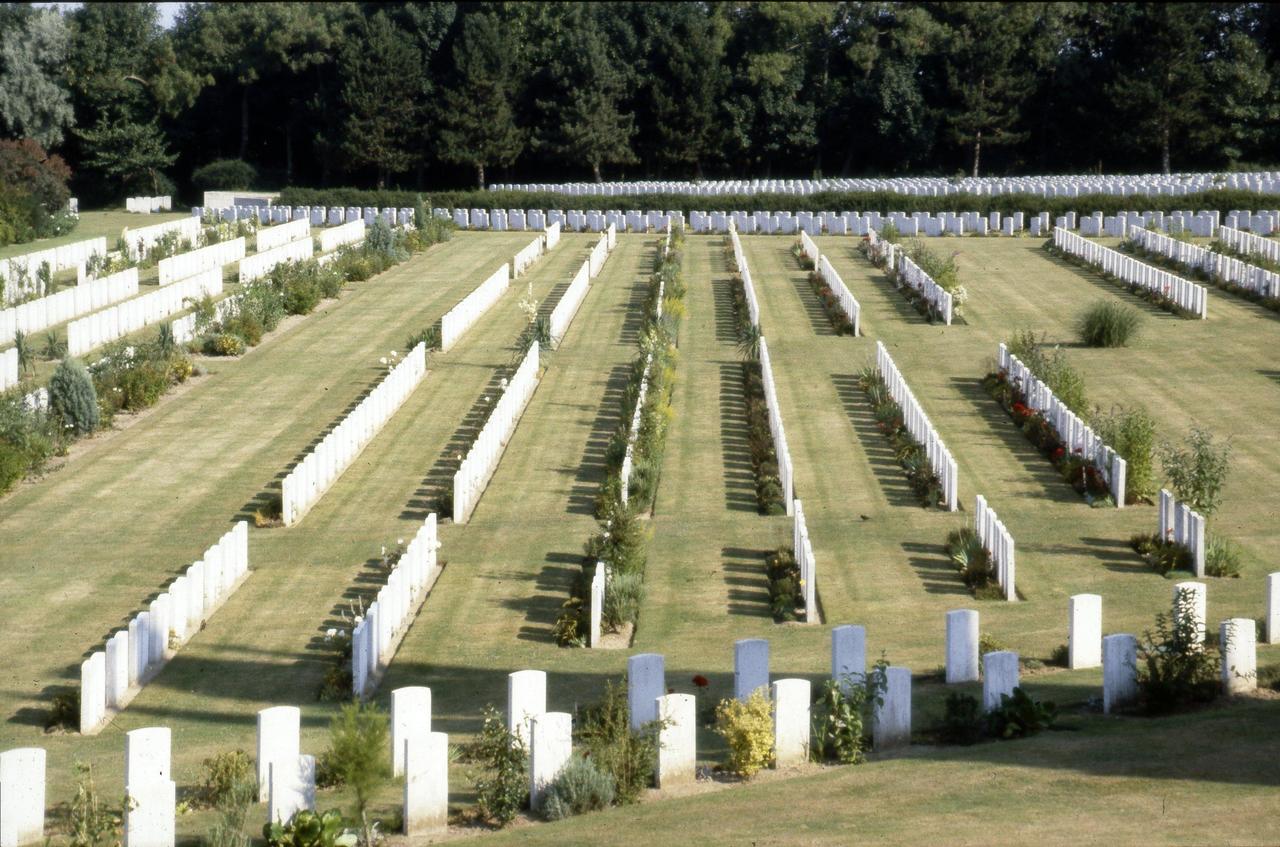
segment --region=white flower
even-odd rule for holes
[[[386,357],[381,357],[379,361],[380,361],[381,364],[385,365],[389,362],[388,361]]]
[[[404,538],[400,538],[396,540],[398,545],[403,545],[404,543]]]
[[[386,554],[386,546],[382,544],[381,549],[381,555],[385,556]]]
[[[398,355],[397,351],[393,350],[389,352],[391,357],[395,357]]]
[[[326,632],[325,639],[332,639],[337,636],[337,628],[329,628]]]

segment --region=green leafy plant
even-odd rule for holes
[[[766,558],[766,574],[768,582],[771,610],[775,621],[793,621],[797,619],[797,608],[801,605],[804,591],[800,569],[793,551],[790,547],[780,548]]]
[[[593,759],[574,756],[564,767],[548,787],[543,797],[542,814],[547,820],[556,821],[586,812],[602,810],[613,803],[615,788],[613,777],[599,769]]]
[[[508,731],[500,713],[491,705],[484,708],[481,736],[466,750],[467,757],[485,767],[485,774],[472,776],[476,791],[477,811],[480,818],[499,827],[504,827],[514,819],[528,798],[527,752],[519,736]]]
[[[369,847],[374,844],[374,828],[368,814],[370,801],[374,792],[390,775],[386,752],[389,742],[389,725],[386,713],[374,703],[353,702],[346,704],[332,720],[330,728],[330,746],[325,756],[340,783],[348,787],[352,794],[353,814],[361,829],[361,843]]]
[[[980,703],[976,697],[959,692],[952,692],[947,696],[944,715],[935,731],[942,742],[951,744],[970,745],[982,739],[986,726]]]
[[[49,380],[49,404],[51,413],[68,427],[79,433],[88,434],[99,428],[100,415],[97,395],[93,381],[83,363],[76,359],[66,358],[59,365]]]
[[[75,793],[68,808],[68,840],[71,847],[107,847],[118,842],[119,836],[120,816],[106,806],[100,795],[95,782],[91,765],[76,760],[73,765],[75,780]]]
[[[1130,545],[1153,570],[1162,575],[1166,575],[1173,570],[1192,570],[1192,555],[1188,548],[1156,533],[1144,533],[1133,536],[1130,540]]]
[[[203,761],[205,774],[200,793],[202,801],[211,806],[217,806],[234,793],[237,784],[256,778],[252,759],[245,751],[239,749],[219,753]]]
[[[195,169],[191,175],[192,184],[204,191],[233,190],[248,190],[257,182],[257,170],[252,164],[240,159],[218,159],[210,162]]]
[[[817,756],[845,764],[861,763],[864,759],[865,745],[864,713],[868,705],[867,686],[860,680],[828,680],[823,681],[813,713],[813,745]]]
[[[1197,426],[1192,428],[1183,447],[1166,442],[1161,447],[1160,453],[1162,466],[1178,499],[1207,518],[1217,511],[1221,501],[1221,491],[1230,470],[1231,446],[1229,442],[1216,443],[1211,433]]]
[[[321,814],[304,809],[299,811],[285,824],[275,822],[264,825],[263,837],[269,847],[356,847],[358,840],[356,834],[346,829],[343,817],[339,811],[331,809]]]
[[[59,360],[66,356],[67,350],[67,344],[59,338],[55,331],[50,330],[45,333],[45,341],[44,348],[42,352],[43,357],[48,360]]]
[[[967,587],[977,596],[986,596],[994,592],[998,595],[998,587],[993,562],[989,553],[983,546],[981,541],[972,528],[966,526],[949,532],[945,546],[947,555],[960,574]]]
[[[1172,613],[1161,612],[1156,616],[1154,630],[1145,632],[1139,646],[1137,675],[1139,694],[1143,710],[1150,714],[1165,714],[1215,699],[1219,690],[1217,657],[1208,651],[1200,640],[1199,625],[1194,614],[1195,593],[1188,589],[1179,589],[1174,596]]]
[[[17,352],[18,366],[20,372],[26,374],[34,373],[35,353],[27,333],[21,330],[14,330],[14,345]]]
[[[1093,303],[1081,314],[1077,321],[1077,335],[1086,346],[1110,348],[1126,346],[1141,324],[1141,315],[1131,307],[1108,300],[1101,300]]]
[[[1215,533],[1208,533],[1205,546],[1205,573],[1209,576],[1221,578],[1238,578],[1240,574],[1240,549],[1229,539]]]
[[[749,779],[772,762],[774,757],[773,744],[773,703],[763,689],[757,689],[746,700],[728,699],[722,700],[716,709],[715,731],[723,738],[728,748],[728,759],[726,766],[729,771],[745,779]]]
[[[1118,452],[1126,460],[1126,503],[1151,500],[1156,493],[1155,457],[1156,441],[1156,423],[1152,415],[1141,404],[1128,407],[1116,407],[1106,414],[1098,412],[1093,416],[1092,425],[1104,442]]]
[[[1052,726],[1057,716],[1057,709],[1055,703],[1035,701],[1020,687],[1015,687],[1010,694],[1002,694],[1000,705],[990,710],[987,715],[987,733],[996,739],[1008,739],[1034,735]]]
[[[612,781],[618,804],[629,804],[637,801],[643,791],[652,784],[658,749],[657,733],[661,726],[660,722],[653,722],[637,730],[631,728],[626,682],[606,681],[603,697],[600,701],[587,707],[582,714],[579,741],[586,749],[586,756]]]
[[[243,829],[250,809],[256,803],[258,798],[256,776],[249,765],[247,773],[240,763],[248,763],[248,756],[241,751],[234,751],[231,758],[222,763],[227,766],[215,771],[223,780],[213,802],[217,815],[216,821],[210,832],[208,840],[210,847],[249,847],[251,839]],[[211,761],[216,761],[220,758],[215,756],[213,760],[206,760],[206,768]]]

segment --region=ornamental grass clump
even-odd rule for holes
[[[991,594],[999,596],[999,588],[990,554],[984,547],[980,539],[972,528],[966,526],[952,531],[947,536],[945,547],[948,557],[959,573],[966,586],[979,598]]]
[[[762,687],[753,692],[744,700],[730,699],[722,700],[716,709],[715,731],[724,739],[729,751],[726,766],[727,770],[745,779],[749,779],[761,770],[769,766],[774,757],[773,742],[773,703]]]
[[[592,759],[574,755],[547,788],[543,798],[542,813],[547,820],[554,821],[589,812],[605,809],[613,803],[615,792],[614,781],[610,775],[600,770]]]
[[[1110,348],[1126,346],[1138,329],[1142,320],[1141,316],[1135,309],[1113,301],[1101,300],[1094,303],[1081,314],[1077,321],[1077,334],[1082,343],[1088,346]]]

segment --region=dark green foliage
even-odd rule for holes
[[[1001,704],[987,713],[987,733],[992,737],[999,739],[1008,739],[1034,735],[1052,726],[1057,716],[1057,709],[1054,703],[1033,700],[1021,687],[1015,687],[1011,694],[1001,694]]]
[[[1161,538],[1159,534],[1137,534],[1130,539],[1130,545],[1153,570],[1162,575],[1166,575],[1173,570],[1192,570],[1192,556],[1188,548],[1171,540]]]
[[[233,797],[238,785],[256,779],[252,758],[244,750],[237,750],[219,753],[203,762],[205,773],[201,794],[202,801],[215,808]]]
[[[605,809],[612,804],[615,796],[615,787],[613,777],[598,768],[594,759],[575,756],[564,767],[547,788],[542,800],[542,814],[549,821],[559,820],[587,812]]]
[[[100,419],[98,399],[93,380],[82,362],[71,357],[63,360],[50,378],[49,387],[49,402],[51,414],[69,428],[80,434],[90,434],[98,428]]]
[[[1130,504],[1142,501],[1150,501],[1156,494],[1155,464],[1156,422],[1144,406],[1136,405],[1126,408],[1115,408],[1109,414],[1095,413],[1091,423],[1094,429],[1106,443],[1119,453],[1126,461],[1126,501]]]
[[[81,705],[79,688],[58,692],[51,698],[49,711],[45,718],[45,730],[51,730],[59,729],[78,732],[80,724],[80,715]]]
[[[269,847],[356,847],[357,837],[345,829],[345,822],[341,813],[332,809],[320,814],[307,810],[298,811],[287,824],[269,823],[263,826],[263,837]]]
[[[502,715],[491,705],[485,707],[482,730],[479,738],[466,750],[467,758],[486,769],[483,774],[473,776],[476,791],[477,809],[481,818],[493,825],[504,827],[513,820],[528,799],[527,752],[520,738],[507,730]]]
[[[1179,589],[1173,600],[1173,613],[1160,612],[1156,617],[1154,630],[1145,632],[1139,646],[1137,677],[1142,709],[1149,714],[1164,714],[1211,701],[1216,698],[1219,690],[1218,658],[1201,643],[1199,628],[1192,610],[1195,595],[1188,589]]]
[[[257,180],[257,170],[252,164],[239,159],[219,159],[195,169],[192,174],[191,179],[194,186],[203,191],[228,190],[247,190],[252,188]]]
[[[367,845],[372,844],[372,824],[367,814],[373,793],[390,775],[390,767],[387,755],[389,740],[389,724],[387,714],[374,703],[357,702],[345,704],[330,723],[330,745],[324,756],[338,783],[347,787],[351,792],[353,804],[353,817],[363,832],[362,842]]]
[[[982,739],[985,729],[985,723],[980,704],[977,698],[971,695],[953,691],[947,697],[944,716],[936,728],[937,735],[943,743],[969,745]]]
[[[826,679],[820,688],[817,702],[813,708],[813,747],[819,758],[846,764],[863,762],[866,746],[865,730],[870,724],[868,713],[883,696],[883,692],[857,678],[842,680]],[[872,673],[871,680],[879,679],[879,675]]]
[[[29,474],[38,473],[62,441],[65,432],[59,420],[27,408],[20,391],[0,393],[0,495]]]
[[[617,803],[626,805],[637,801],[641,793],[651,785],[657,758],[659,722],[654,722],[634,731],[631,727],[626,682],[608,680],[601,701],[583,709],[578,737],[579,744],[585,748],[585,754],[601,772],[609,776],[614,783]]]
[[[1101,300],[1094,303],[1083,312],[1077,322],[1077,333],[1082,343],[1092,347],[1126,347],[1130,339],[1137,330],[1141,322],[1141,315],[1133,308],[1108,300]]]
[[[790,547],[778,549],[766,559],[766,572],[768,583],[771,610],[775,621],[795,621],[798,617],[798,607],[802,607],[804,593],[800,570],[795,558],[794,552]]]
[[[959,572],[966,586],[978,597],[988,596],[994,594],[1000,597],[993,564],[991,557],[972,528],[966,526],[960,529],[951,531],[946,540],[946,552],[953,565]]]
[[[21,243],[70,231],[77,221],[64,212],[70,193],[67,185],[72,173],[60,155],[47,153],[41,145],[32,139],[11,140],[0,138],[0,246],[15,243]]]
[[[1161,446],[1161,464],[1179,501],[1183,502],[1207,518],[1217,510],[1221,500],[1221,491],[1230,470],[1231,445],[1229,441],[1216,443],[1211,433],[1198,427],[1193,427],[1183,446],[1166,443]]]
[[[878,428],[891,442],[896,458],[906,473],[912,489],[924,507],[938,506],[944,497],[941,480],[933,470],[923,446],[914,440],[906,428],[902,409],[892,398],[882,378],[871,365],[859,374],[859,385],[866,393]]]

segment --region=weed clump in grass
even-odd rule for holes
[[[1081,342],[1091,347],[1103,347],[1110,348],[1126,346],[1141,325],[1141,316],[1136,310],[1122,304],[1103,300],[1094,303],[1081,314],[1077,322],[1077,332]]]

